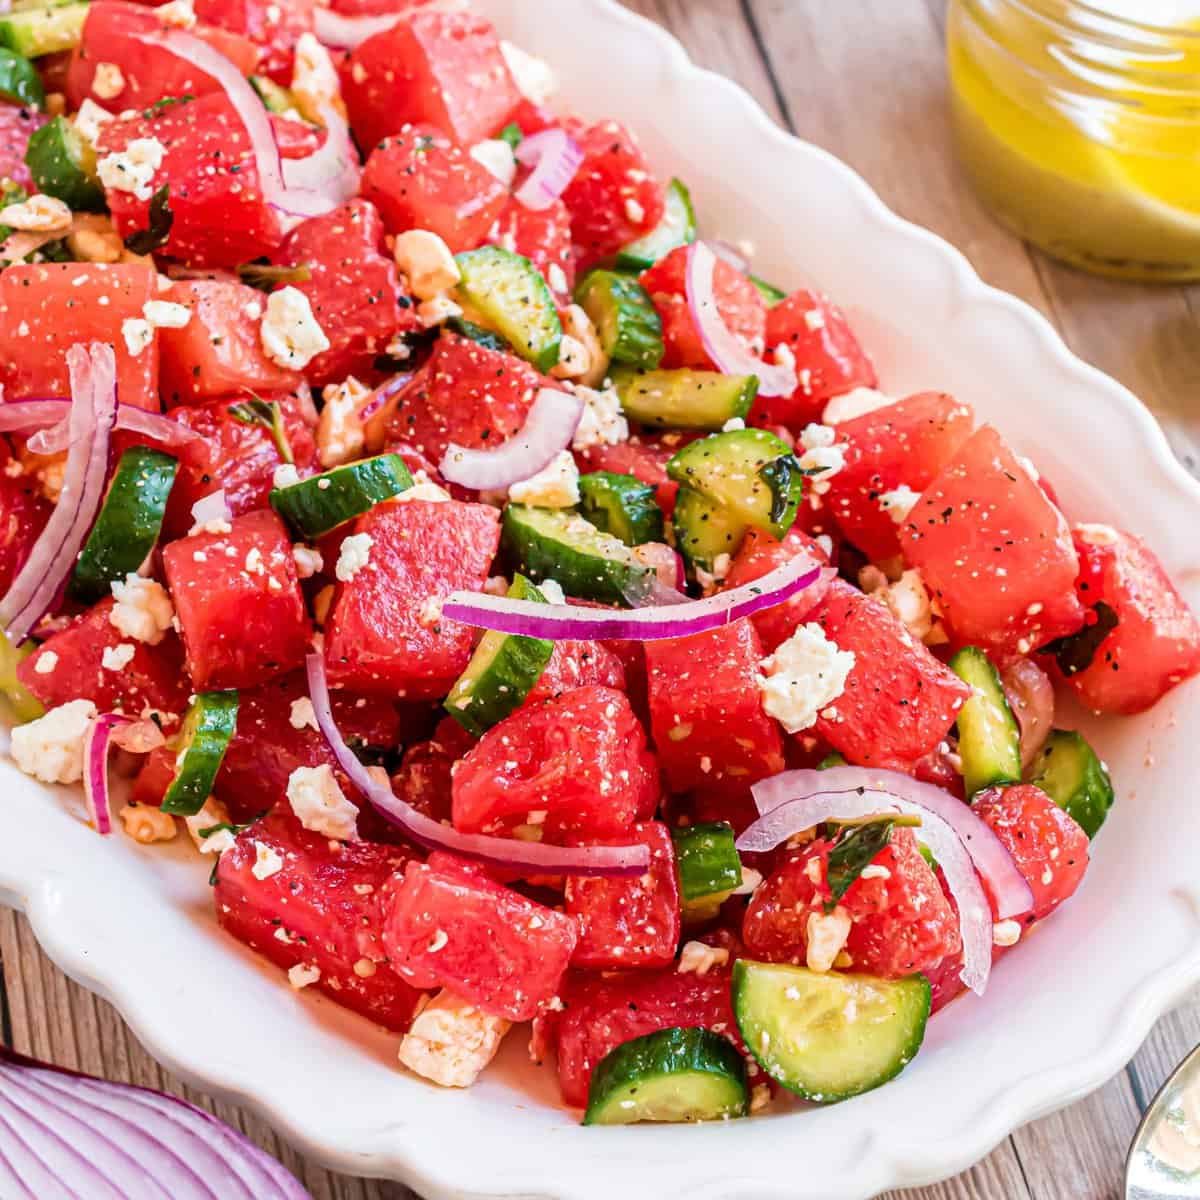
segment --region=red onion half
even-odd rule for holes
[[[314,31],[318,39],[327,46],[339,49],[354,49],[376,34],[391,28],[405,17],[400,12],[363,16],[347,16],[319,6],[313,10]]]
[[[564,128],[554,127],[542,131],[523,139],[515,150],[516,159],[524,165],[533,167],[532,172],[515,192],[515,199],[529,210],[538,211],[546,210],[557,200],[571,183],[584,157],[582,149]]]
[[[48,1200],[52,1197],[75,1197],[88,1200],[309,1200],[309,1194],[287,1170],[246,1138],[203,1110],[164,1093],[85,1076],[36,1062],[0,1047],[0,1194],[8,1200]]]
[[[93,342],[88,349],[74,344],[66,354],[72,390],[68,436],[70,442],[61,495],[47,525],[37,539],[26,562],[0,604],[0,623],[13,646],[19,646],[55,603],[70,574],[103,501],[108,472],[111,437],[117,413],[115,356],[111,346]]]
[[[796,371],[791,367],[769,363],[754,356],[743,343],[724,323],[714,293],[714,275],[717,257],[707,244],[697,241],[688,248],[686,275],[686,290],[690,314],[708,354],[721,372],[730,375],[754,375],[758,378],[758,393],[767,397],[789,395],[796,390],[797,383]]]
[[[719,627],[782,603],[820,578],[821,566],[802,554],[752,582],[698,601],[668,602],[660,595],[651,606],[632,610],[582,608],[569,605],[544,604],[464,591],[454,592],[443,604],[442,617],[485,629],[552,640],[656,640],[685,637]]]
[[[427,848],[445,850],[502,869],[542,875],[634,876],[645,873],[651,863],[646,845],[607,847],[565,847],[484,835],[462,833],[431,818],[394,795],[389,785],[376,781],[345,742],[333,718],[324,661],[320,653],[309,654],[306,665],[310,697],[320,729],[345,775],[381,815],[415,842]]]
[[[42,399],[0,403],[0,432],[14,432],[35,431],[28,441],[28,448],[33,454],[50,455],[67,450],[70,443],[68,416],[70,399],[55,397]],[[201,440],[200,435],[169,417],[131,405],[117,403],[116,428],[144,435],[165,446],[181,446]]]
[[[1053,726],[1055,710],[1055,695],[1053,685],[1048,675],[1032,659],[1020,658],[1007,665],[1000,673],[1005,695],[1020,727],[1020,745],[1022,766],[1027,767],[1041,750]]]
[[[446,481],[475,490],[500,490],[530,478],[547,467],[558,454],[570,446],[585,409],[585,399],[580,395],[551,388],[542,388],[534,400],[521,431],[493,450],[472,449],[450,443],[437,469]]]
[[[159,727],[150,721],[136,721],[118,713],[106,713],[99,716],[91,722],[84,739],[84,768],[83,781],[88,810],[97,831],[102,836],[108,836],[113,830],[107,770],[109,749],[114,745],[135,753],[147,753],[164,744],[165,740]]]

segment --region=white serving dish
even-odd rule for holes
[[[0,760],[6,836],[0,842],[0,895],[26,912],[45,951],[73,978],[114,1002],[151,1053],[195,1085],[254,1107],[307,1153],[345,1172],[401,1179],[428,1197],[660,1198],[685,1194],[693,1200],[859,1200],[886,1188],[925,1184],[967,1168],[1017,1126],[1096,1089],[1131,1057],[1157,1017],[1200,979],[1200,897],[1195,866],[1200,827],[1193,782],[1200,776],[1200,687],[1193,683],[1142,718],[1085,724],[1112,767],[1121,794],[1079,897],[998,969],[985,998],[964,998],[934,1020],[921,1055],[896,1083],[840,1106],[709,1127],[584,1128],[558,1107],[552,1069],[529,1067],[519,1038],[471,1093],[441,1091],[399,1071],[393,1039],[318,996],[291,992],[280,974],[218,932],[203,866],[186,847],[140,849],[122,836],[103,842],[81,821],[82,799],[70,789],[45,789]],[[687,179],[707,230],[754,241],[759,269],[781,285],[815,284],[844,305],[878,362],[885,390],[945,389],[972,403],[1053,479],[1070,514],[1117,523],[1149,538],[1195,607],[1200,608],[1200,488],[1175,461],[1158,427],[1132,394],[1070,354],[1047,322],[1024,304],[982,284],[963,257],[939,239],[891,214],[860,178],[833,157],[778,130],[740,87],[693,66],[670,36],[608,0],[479,0],[507,37],[554,61],[568,102],[586,116],[622,118],[639,130],[656,166]]]

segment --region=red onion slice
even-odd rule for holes
[[[344,116],[331,104],[323,104],[319,110],[326,132],[325,139],[318,149],[303,159],[281,159],[284,182],[288,190],[288,200],[281,203],[291,211],[295,208],[294,197],[302,192],[314,198],[303,204],[318,203],[327,198],[340,205],[357,195],[361,176],[358,154],[351,137],[349,126]],[[310,211],[307,215],[321,215]]]
[[[1020,727],[1020,745],[1022,766],[1027,767],[1041,750],[1053,726],[1055,710],[1055,696],[1052,682],[1047,674],[1030,658],[1018,658],[1001,670],[1001,679],[1006,696]]]
[[[245,1137],[202,1110],[164,1093],[88,1077],[36,1062],[0,1047],[0,1124],[4,1133],[0,1165],[0,1195],[14,1198],[85,1197],[89,1200],[308,1200],[309,1194],[293,1176]]]
[[[405,17],[400,12],[366,16],[347,16],[323,7],[316,7],[313,13],[314,31],[318,39],[327,46],[339,49],[354,49],[376,34],[391,28]]]
[[[453,593],[442,606],[442,617],[485,629],[552,640],[656,640],[684,637],[710,630],[782,603],[820,578],[821,567],[808,557],[800,555],[751,583],[696,601],[665,603],[659,598],[652,606],[631,610],[581,608],[568,605],[543,604],[463,591]]]
[[[998,920],[1026,914],[1034,906],[1032,892],[1004,846],[991,829],[966,803],[937,787],[896,771],[849,766],[822,770],[797,770],[784,772],[755,784],[752,790],[759,812],[767,814],[788,801],[811,794],[864,790],[889,795],[937,816],[954,830],[994,898]]]
[[[116,417],[116,366],[112,346],[93,342],[88,349],[75,344],[66,352],[72,392],[69,431],[70,444],[59,501],[23,567],[0,603],[0,623],[13,646],[19,646],[54,604],[66,582],[103,501],[108,471],[111,436]]]
[[[956,903],[963,943],[963,965],[960,976],[964,985],[981,995],[985,990],[992,959],[993,922],[989,901],[958,831],[925,806],[879,790],[860,788],[848,791],[824,790],[786,800],[766,813],[737,839],[736,846],[742,852],[765,852],[773,849],[795,834],[831,819],[859,819],[896,812],[920,817],[922,824],[914,832],[936,857]],[[824,773],[799,771],[785,774],[803,775]]]
[[[218,490],[203,497],[194,503],[191,509],[191,515],[195,525],[202,526],[215,521],[231,521],[232,513],[223,488]]]
[[[308,655],[306,665],[310,697],[320,729],[344,773],[383,818],[426,849],[440,849],[483,862],[491,867],[543,875],[628,876],[642,875],[650,865],[649,851],[645,845],[614,847],[567,847],[482,835],[464,834],[427,816],[393,794],[390,787],[375,780],[344,741],[333,718],[323,655],[316,653]]]
[[[570,446],[584,411],[585,401],[582,396],[551,388],[542,388],[534,400],[521,431],[493,450],[472,449],[450,443],[439,465],[439,472],[446,481],[475,490],[500,490],[530,478],[547,467],[558,454]]]
[[[158,733],[157,740],[139,738],[132,740],[128,737],[118,740],[117,734],[121,727],[136,725],[132,718],[115,713],[106,713],[95,718],[89,726],[84,741],[84,762],[83,785],[89,812],[97,832],[102,836],[108,836],[113,829],[107,773],[108,753],[111,745],[124,743],[123,749],[146,745],[146,752],[163,742],[161,732],[150,722],[136,724],[147,724]]]
[[[42,455],[56,454],[68,449],[70,443],[68,421],[70,400],[56,397],[0,404],[0,432],[35,430],[27,444],[31,453]],[[143,435],[165,446],[183,446],[202,440],[199,434],[169,417],[131,405],[118,403],[116,428]]]
[[[18,263],[50,242],[61,239],[66,231],[61,229],[53,232],[16,231],[0,244],[0,261],[11,263]]]
[[[755,357],[742,342],[724,323],[714,293],[714,275],[717,258],[710,246],[698,240],[687,249],[686,290],[690,314],[708,354],[721,372],[730,375],[755,375],[758,380],[758,392],[765,397],[789,395],[797,388],[797,375],[792,367],[769,363]]]
[[[550,207],[562,194],[570,184],[583,160],[583,150],[564,128],[555,127],[547,129],[523,139],[515,150],[516,159],[524,165],[533,167],[532,172],[515,192],[515,199],[529,210],[542,211]]]

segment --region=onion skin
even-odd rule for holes
[[[1030,658],[1016,658],[1004,667],[1000,673],[1005,695],[1020,727],[1020,743],[1022,767],[1028,767],[1043,746],[1052,729],[1055,711],[1055,695],[1051,678]]]

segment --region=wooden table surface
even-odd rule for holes
[[[672,29],[697,61],[741,82],[772,116],[799,135],[832,151],[857,169],[898,213],[936,231],[968,255],[985,280],[1025,299],[1052,319],[1074,351],[1125,383],[1156,412],[1183,461],[1200,474],[1200,288],[1155,288],[1099,281],[1056,265],[1016,240],[990,220],[966,187],[953,158],[948,129],[942,47],[945,0],[627,0],[629,6]],[[1122,1160],[1141,1111],[1171,1067],[1200,1039],[1200,998],[1162,1020],[1130,1066],[1090,1099],[1016,1132],[982,1163],[956,1179],[922,1190],[895,1194],[912,1200],[1106,1200],[1122,1196]],[[177,1091],[243,1129],[297,1172],[317,1200],[396,1200],[413,1195],[400,1185],[338,1177],[300,1158],[257,1120],[225,1104],[212,1104],[167,1075],[145,1054],[114,1010],[65,978],[39,950],[24,918],[0,909],[0,1034],[18,1050],[77,1069]]]

